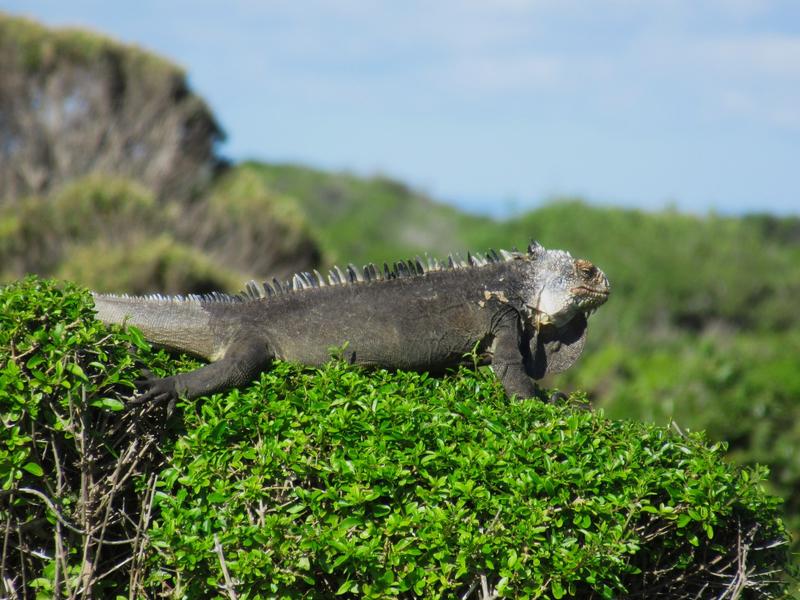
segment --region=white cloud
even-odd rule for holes
[[[553,89],[563,82],[565,64],[562,59],[550,56],[530,54],[521,56],[510,55],[492,56],[484,54],[476,57],[459,59],[453,64],[445,68],[441,74],[444,80],[465,91],[484,93],[511,93],[536,89]]]
[[[741,20],[746,20],[767,12],[775,7],[779,3],[774,0],[712,0],[711,5],[720,13],[734,19]]]
[[[755,32],[750,34],[693,36],[681,35],[640,40],[641,72],[649,64],[663,80],[676,84],[708,110],[721,112],[717,117],[727,115],[759,124],[797,130],[800,123],[800,37],[784,34]]]
[[[723,69],[730,73],[739,73],[750,76],[754,75],[795,79],[800,83],[800,37],[783,34],[757,34],[746,36],[728,37],[699,40],[694,44],[694,49],[700,59],[707,61],[711,66]]]

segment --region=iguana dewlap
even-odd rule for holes
[[[210,362],[195,371],[145,380],[140,400],[170,400],[180,396],[193,398],[249,383],[276,358],[318,367],[331,359],[331,349],[344,348],[344,358],[355,364],[396,369],[437,372],[471,361],[475,351],[482,364],[490,364],[508,394],[527,398],[535,393],[534,379],[571,367],[584,347],[588,315],[607,300],[610,288],[605,274],[587,260],[573,259],[569,253],[532,244],[526,253],[501,251],[482,258],[469,255],[466,262],[450,258],[447,267],[435,261],[407,261],[380,270],[373,266],[332,270],[326,283],[318,272],[298,274],[288,283],[248,284],[247,291],[237,295],[215,294],[169,297],[157,295],[139,297],[93,294],[98,318],[105,323],[127,323],[140,329],[148,341],[168,349],[192,354]]]

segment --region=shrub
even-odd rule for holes
[[[416,373],[365,372],[335,361],[321,370],[278,364],[249,388],[181,404],[173,429],[164,430],[163,407],[120,411],[138,370],[127,350],[131,344],[150,368],[186,368],[190,362],[151,353],[135,331],[107,330],[92,319],[90,297],[78,290],[30,279],[0,290],[0,411],[5,425],[0,450],[0,521],[5,527],[2,565],[4,593],[12,595],[25,585],[45,596],[124,593],[135,595],[270,597],[510,597],[774,598],[786,587],[777,575],[787,566],[786,533],[778,515],[779,501],[763,492],[764,469],[734,469],[722,459],[723,445],[708,445],[703,437],[634,422],[612,421],[577,406],[580,396],[561,406],[547,405],[535,399],[509,401],[488,371],[463,370],[440,380]]]
[[[133,488],[135,477],[143,475],[158,458],[159,421],[152,419],[150,413],[119,412],[137,374],[130,346],[146,354],[148,349],[134,331],[110,333],[94,319],[89,295],[70,286],[62,288],[32,278],[0,289],[0,413],[3,423],[0,445],[0,527],[3,537],[1,595],[5,597],[80,597],[104,596],[115,590],[124,591],[129,564],[141,551],[144,538],[140,520],[146,515],[147,497]]]
[[[94,174],[72,182],[46,197],[27,197],[10,206],[0,207],[0,278],[13,279],[29,273],[72,280],[96,290],[135,293],[195,293],[239,289],[248,278],[280,274],[290,276],[294,271],[314,268],[320,260],[319,252],[293,199],[269,194],[260,180],[242,169],[233,169],[215,185],[213,192],[191,204],[159,203],[151,192],[133,181]]]
[[[191,597],[202,597],[223,586],[226,567],[240,597],[284,597],[342,595],[365,597],[460,597],[483,585],[512,597],[640,597],[645,598],[734,597],[737,586],[756,597],[771,597],[777,588],[769,572],[785,559],[785,534],[776,514],[778,500],[765,496],[760,484],[766,473],[761,469],[736,471],[723,461],[724,445],[708,446],[700,433],[686,436],[637,422],[613,421],[570,405],[552,407],[535,399],[508,401],[491,375],[465,371],[443,381],[423,374],[378,372],[366,375],[338,362],[319,373],[280,364],[251,389],[183,406],[187,434],[176,442],[155,503],[162,515],[149,534],[157,554],[153,578]],[[746,546],[754,563],[746,581],[738,579],[740,550]]]
[[[12,205],[0,207],[0,268],[6,276],[22,276],[29,273],[52,275],[76,246],[101,240],[109,245],[129,245],[145,236],[146,232],[154,230],[161,218],[153,195],[141,186],[132,181],[108,177],[92,176],[73,181],[48,198],[40,197],[28,197]]]
[[[295,272],[312,269],[319,265],[321,257],[318,245],[311,235],[308,221],[293,197],[271,191],[252,169],[246,166],[236,166],[216,179],[206,195],[189,206],[172,206],[175,229],[178,239],[200,248],[217,262],[256,278],[291,277]]]

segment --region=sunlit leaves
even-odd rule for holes
[[[619,597],[641,571],[680,557],[681,566],[693,564],[716,538],[730,539],[736,518],[765,519],[775,539],[784,534],[775,518],[776,500],[765,496],[759,485],[764,473],[755,470],[743,477],[723,461],[723,446],[708,446],[701,435],[684,437],[664,429],[632,422],[614,422],[570,405],[548,406],[537,400],[507,400],[491,374],[466,370],[440,380],[416,373],[364,372],[335,361],[323,369],[310,371],[279,363],[250,389],[182,405],[188,431],[176,444],[158,503],[163,521],[150,534],[160,549],[157,564],[180,571],[183,584],[194,594],[203,594],[206,573],[220,569],[206,549],[209,532],[219,532],[227,555],[234,559],[242,590],[270,590],[275,597],[334,595],[373,598],[400,596],[449,597],[464,593],[483,573],[494,590],[512,598],[571,597],[594,593],[603,598]]]

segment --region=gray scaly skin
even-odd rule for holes
[[[192,398],[248,384],[275,359],[319,367],[330,360],[330,348],[344,348],[344,358],[357,365],[439,373],[472,360],[475,351],[481,364],[490,364],[509,396],[528,397],[535,395],[534,379],[565,370],[576,361],[585,344],[588,315],[607,300],[610,288],[605,274],[587,260],[573,259],[569,253],[532,244],[526,253],[514,252],[489,253],[485,258],[469,255],[466,262],[451,257],[446,267],[434,260],[402,262],[380,270],[373,266],[332,270],[326,283],[318,272],[298,274],[287,283],[248,284],[247,291],[235,296],[216,293],[201,296],[173,297],[154,296],[140,297],[93,294],[98,318],[105,323],[127,323],[140,329],[147,340],[166,349],[190,353],[210,362],[196,371],[143,381],[140,401],[174,401],[178,396]]]

